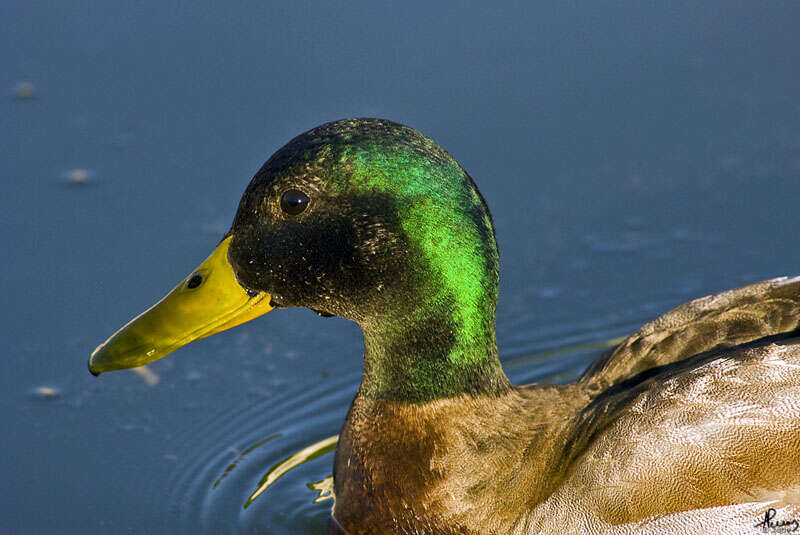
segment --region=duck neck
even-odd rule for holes
[[[464,395],[500,395],[510,390],[510,384],[502,369],[497,352],[494,305],[483,307],[482,314],[472,315],[464,321],[464,311],[456,306],[451,307],[443,306],[441,300],[434,300],[427,306],[418,307],[401,314],[381,315],[382,321],[362,323],[365,346],[365,365],[359,395],[372,400],[386,400],[417,403]]]

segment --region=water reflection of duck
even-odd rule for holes
[[[297,137],[273,155],[254,177],[242,198],[230,231],[205,262],[158,304],[116,333],[93,353],[88,366],[95,373],[147,364],[198,338],[216,333],[277,307],[308,307],[324,315],[338,315],[360,323],[365,342],[363,379],[344,426],[335,460],[335,519],[351,534],[481,534],[679,532],[749,533],[770,508],[776,521],[793,519],[800,500],[800,279],[775,279],[690,302],[649,323],[591,365],[578,382],[562,385],[511,386],[498,361],[495,337],[498,255],[490,212],[470,177],[448,153],[414,130],[383,120],[366,119],[331,122]]]

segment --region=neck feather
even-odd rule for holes
[[[384,315],[382,320],[362,323],[365,345],[365,365],[360,394],[368,399],[413,402],[424,402],[463,395],[500,395],[509,391],[510,385],[498,359],[495,333],[494,306],[486,307],[483,316],[468,322],[461,321],[458,307],[444,305],[441,299],[433,299],[406,313]]]

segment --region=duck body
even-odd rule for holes
[[[799,339],[712,356],[669,368],[628,390],[606,393],[592,400],[578,384],[555,387],[519,387],[497,399],[464,397],[415,406],[371,402],[357,397],[342,433],[335,466],[336,498],[335,519],[351,533],[511,534],[566,533],[750,533],[772,508],[779,512],[779,519],[794,520],[800,511],[797,389],[783,384],[769,383],[758,388],[758,399],[747,401],[753,387],[766,376],[779,374],[787,383],[798,380]]]
[[[793,530],[800,506],[800,338],[796,337],[800,279],[776,279],[689,303],[647,325],[602,358],[578,382],[561,386],[528,385],[514,388],[500,396],[465,396],[421,404],[374,403],[357,395],[345,424],[335,462],[336,500],[334,516],[349,533],[513,534],[564,533],[753,533],[755,528],[783,523]],[[735,342],[745,335],[757,341],[722,349],[717,338],[725,324],[738,326],[727,341]],[[695,356],[696,349],[714,349]]]
[[[267,161],[244,192],[232,227],[209,258],[158,304],[120,330],[93,353],[88,367],[94,373],[146,364],[195,339],[229,328],[276,307],[308,307],[323,315],[338,315],[359,323],[364,336],[364,374],[344,425],[334,463],[333,530],[352,535],[529,535],[543,533],[752,533],[760,528],[791,527],[800,514],[800,279],[775,279],[693,301],[649,323],[593,363],[578,381],[564,385],[511,386],[499,362],[495,333],[499,259],[491,215],[471,176],[445,151],[423,135],[407,127],[381,119],[354,119],[325,124],[294,138]]]

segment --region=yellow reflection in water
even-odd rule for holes
[[[326,500],[334,498],[333,476],[331,475],[319,481],[305,484],[309,489],[317,491],[318,495],[313,501],[313,503],[319,503]]]
[[[338,435],[334,435],[304,448],[272,466],[265,476],[261,479],[258,489],[249,497],[243,507],[246,508],[260,495],[278,479],[292,469],[305,463],[315,459],[335,449],[338,442]]]
[[[243,457],[257,448],[270,441],[281,436],[282,434],[278,433],[267,438],[251,446],[239,454],[235,460],[228,466],[220,477],[214,482],[213,488],[217,487],[225,477],[227,477],[232,470],[235,469],[238,463]]]

